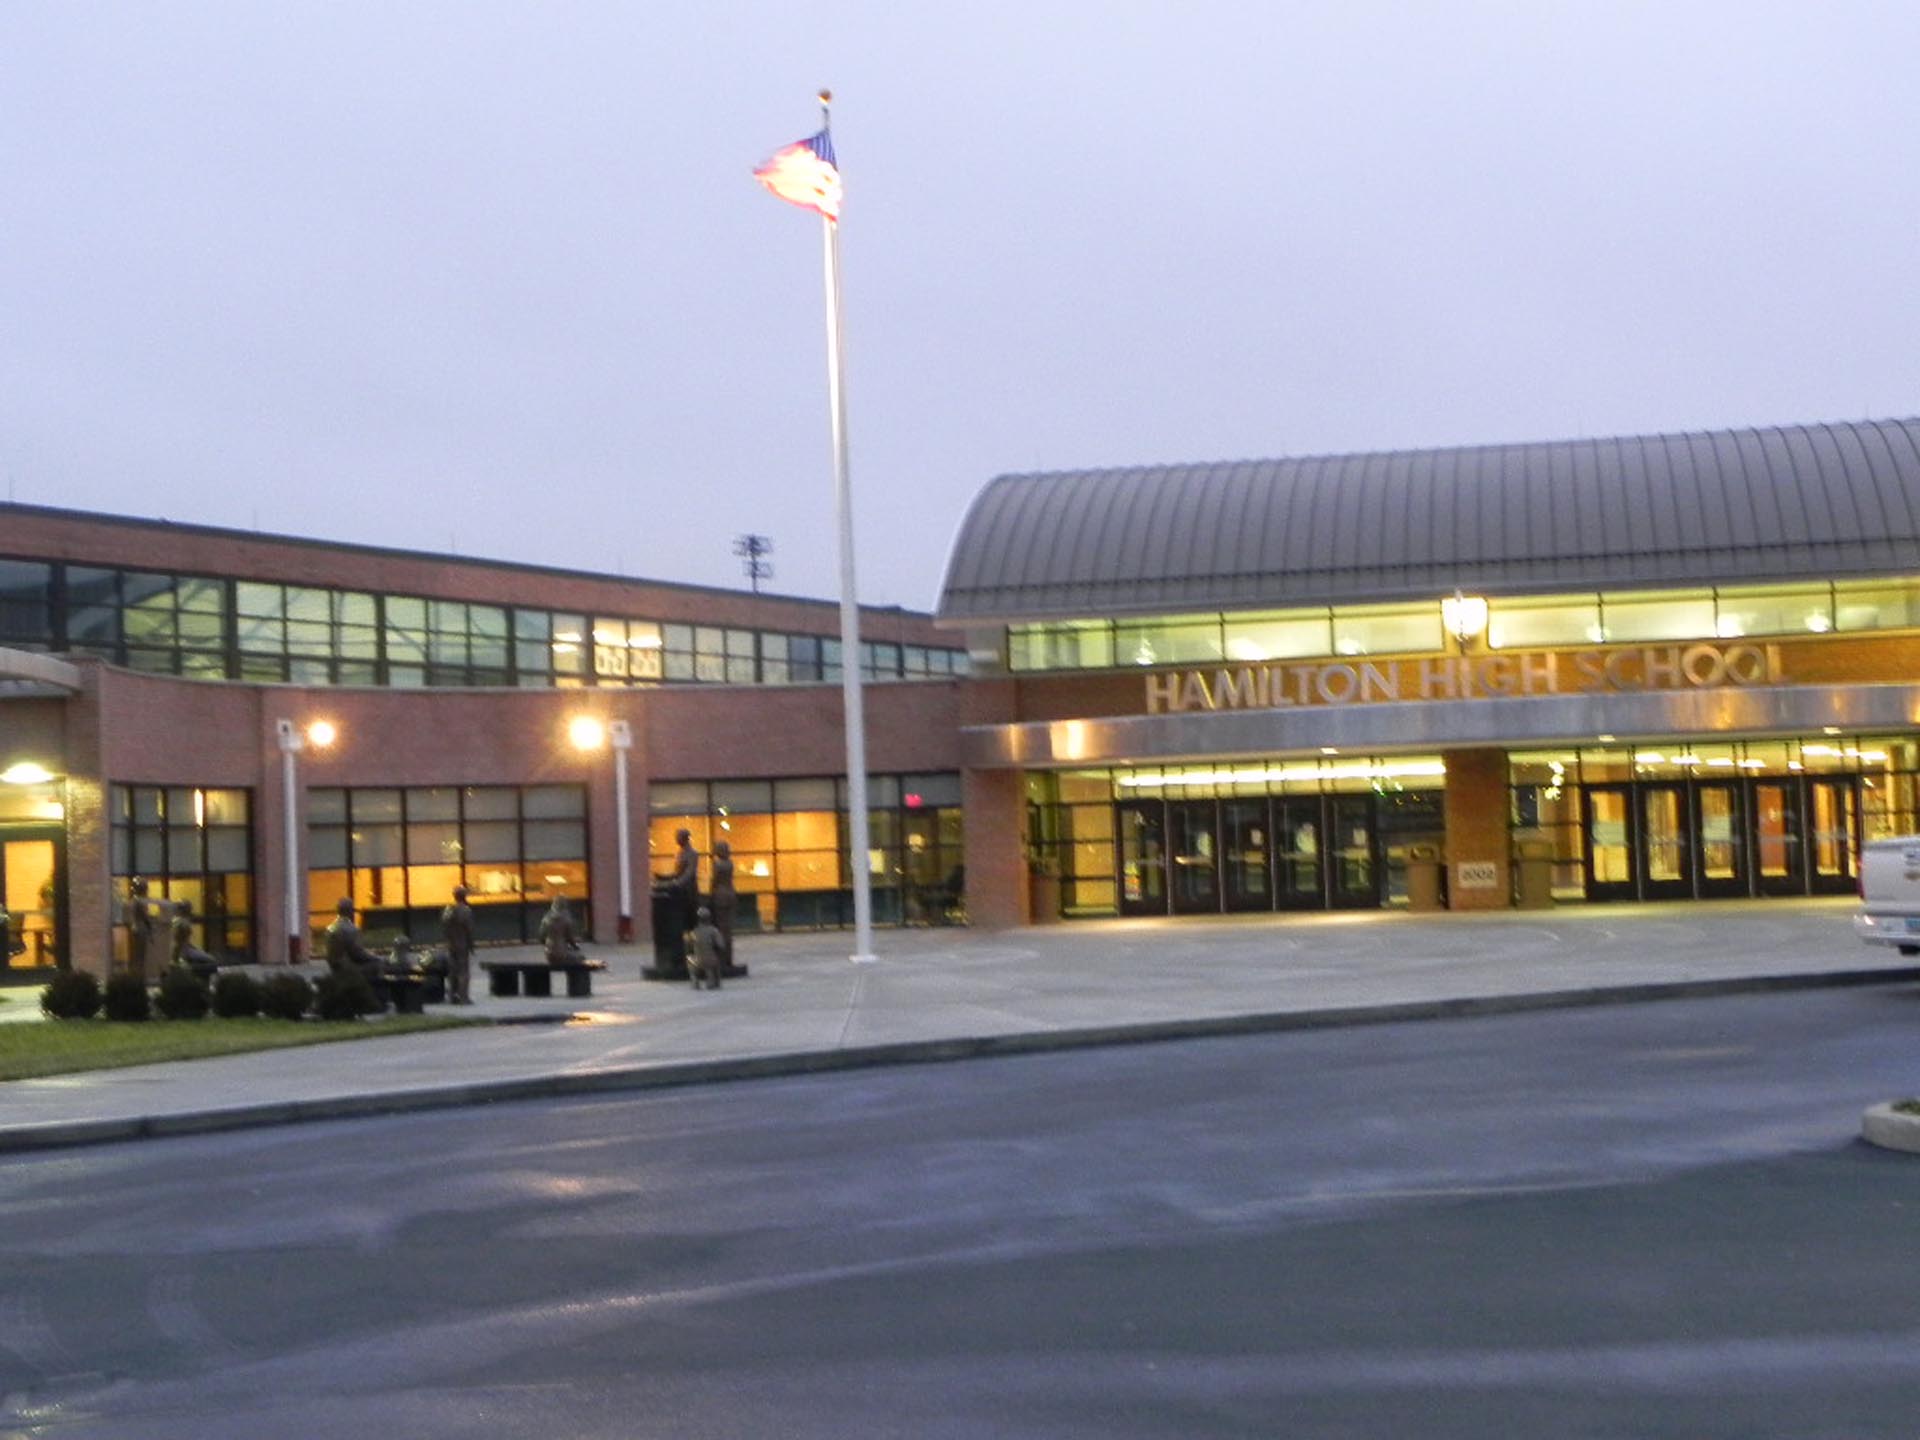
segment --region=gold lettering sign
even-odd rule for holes
[[[1522,652],[1320,663],[1263,663],[1155,672],[1144,677],[1148,714],[1361,704],[1388,701],[1440,701],[1583,693],[1618,693],[1777,684],[1786,678],[1778,644],[1696,644],[1563,652]]]

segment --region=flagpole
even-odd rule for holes
[[[844,350],[838,229],[836,221],[822,214],[829,387],[841,586],[840,601],[841,659],[850,833],[850,866],[855,915],[855,942],[852,963],[875,963],[872,935],[869,822],[862,689],[863,673],[856,588],[844,379]],[[823,129],[830,129],[830,92],[822,91]]]

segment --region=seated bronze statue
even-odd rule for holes
[[[547,912],[542,918],[539,928],[539,937],[545,957],[550,965],[576,965],[585,959],[571,913],[562,895],[555,895]]]
[[[189,968],[203,980],[210,980],[219,967],[213,955],[193,944],[193,917],[191,901],[183,899],[174,904],[174,917],[171,924],[171,963]]]
[[[368,982],[383,1006],[388,998],[382,975],[383,958],[366,948],[353,917],[352,899],[342,897],[336,904],[337,917],[325,930],[325,959],[334,973],[343,973],[350,968],[358,970]]]

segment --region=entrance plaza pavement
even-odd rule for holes
[[[1702,992],[1920,980],[1912,960],[1853,939],[1846,898],[1568,907],[1546,911],[1416,915],[1380,911],[1084,922],[988,933],[960,928],[876,932],[877,964],[851,964],[848,932],[740,936],[739,957],[752,973],[715,993],[638,979],[642,947],[591,947],[611,964],[591,1000],[482,998],[466,1013],[519,1023],[0,1083],[0,1151],[501,1100],[1093,1044],[1676,997]],[[15,1021],[34,1011],[35,992],[14,989],[5,1010]]]

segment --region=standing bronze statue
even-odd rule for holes
[[[578,944],[578,936],[570,909],[562,895],[556,893],[539,926],[539,936],[546,959],[550,965],[579,964],[585,957]]]
[[[470,973],[474,942],[474,914],[467,902],[469,893],[465,886],[453,889],[452,902],[442,912],[441,921],[448,961],[448,988],[450,1002],[456,1005],[471,1005]]]
[[[166,901],[149,897],[149,881],[136,875],[130,880],[126,916],[129,939],[128,970],[145,981],[153,980],[164,963],[168,945],[167,922],[170,907]]]
[[[719,931],[713,922],[709,906],[700,906],[697,910],[688,969],[693,988],[720,989],[727,960]]]
[[[698,903],[698,852],[692,847],[690,831],[683,828],[676,832],[675,868],[662,886],[675,896],[680,912],[679,929],[683,934],[695,928]]]
[[[714,843],[712,856],[709,906],[714,924],[720,935],[725,964],[734,964],[733,930],[737,899],[734,876],[736,868],[730,854],[730,842],[719,840]]]

